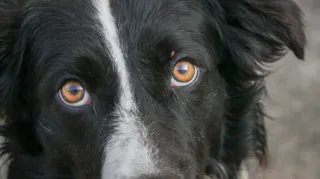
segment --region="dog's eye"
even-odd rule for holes
[[[189,61],[184,60],[180,60],[179,62],[175,64],[174,68],[172,73],[171,86],[175,87],[176,86],[185,86],[189,85],[195,81],[197,79],[199,71],[199,68],[195,65]]]
[[[63,102],[69,106],[78,107],[88,104],[91,102],[91,98],[89,94],[82,86],[79,82],[75,81],[67,81],[62,87],[59,92],[59,96],[62,101]]]

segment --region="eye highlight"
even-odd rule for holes
[[[172,73],[171,86],[175,87],[176,86],[186,86],[191,84],[195,81],[196,81],[198,76],[199,70],[199,68],[195,65],[189,61],[185,60],[180,60],[180,61],[176,63],[173,69]]]
[[[90,103],[91,102],[91,98],[89,94],[82,86],[78,81],[69,81],[65,83],[64,83],[62,87],[60,88],[59,93],[59,97],[62,101],[64,103],[69,106],[75,107],[79,107]]]

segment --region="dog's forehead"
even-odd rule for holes
[[[130,18],[134,18],[134,15],[140,15],[140,18],[152,18],[153,14],[158,17],[162,17],[164,15],[168,15],[168,14],[185,10],[195,5],[192,0],[160,0],[162,1],[156,0],[143,0],[137,1],[117,0],[106,0],[104,1],[109,1],[110,7],[112,11],[114,11],[116,16],[125,15],[130,15],[128,14],[132,15],[127,17]]]
[[[103,5],[109,4],[109,10],[113,17],[113,22],[117,31],[119,39],[119,44],[124,52],[127,56],[127,63],[135,63],[128,66],[133,66],[138,63],[135,61],[143,56],[150,59],[156,53],[162,53],[161,56],[169,54],[174,50],[179,49],[199,51],[204,50],[203,46],[205,39],[203,39],[205,13],[199,9],[203,6],[198,1],[188,0],[161,0],[163,1],[153,0],[130,1],[122,0],[94,0],[95,4],[101,4],[97,6],[99,18],[103,25],[107,23],[105,16],[100,13]],[[109,32],[103,32],[108,35]]]
[[[114,18],[112,20],[119,35],[119,42],[122,46],[123,50],[137,49],[140,44],[139,50],[143,50],[150,47],[150,44],[155,44],[164,39],[168,40],[177,41],[182,40],[192,36],[199,35],[200,30],[201,18],[200,11],[196,11],[197,7],[195,1],[175,0],[143,0],[137,1],[115,0],[92,0],[88,1],[70,0],[61,3],[53,1],[48,1],[44,2],[39,0],[35,4],[31,3],[27,9],[25,21],[23,29],[31,29],[26,33],[30,38],[34,37],[32,41],[36,40],[35,44],[39,44],[37,48],[43,48],[46,52],[53,50],[67,53],[81,51],[74,48],[83,48],[84,44],[88,46],[88,51],[99,46],[107,51],[110,49],[100,46],[104,43],[101,37],[101,28],[106,28],[102,25],[108,23],[106,17],[100,11],[106,8],[107,4],[110,12]],[[53,46],[56,48],[47,48],[47,46]],[[141,48],[141,45],[148,44]],[[103,31],[103,36],[107,33]],[[44,41],[41,39],[49,39]],[[72,52],[69,48],[73,48]]]

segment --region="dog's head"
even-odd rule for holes
[[[2,150],[10,155],[9,178],[60,178],[85,179],[156,178],[191,179],[202,178],[206,175],[219,178],[235,178],[242,162],[249,157],[256,156],[261,162],[265,161],[267,145],[263,120],[262,100],[265,92],[264,80],[269,71],[265,67],[270,63],[279,60],[289,47],[300,60],[304,57],[305,38],[300,9],[292,0],[140,0],[135,1],[121,0],[57,0],[53,1],[37,0],[1,0],[0,5],[0,107],[5,123],[1,131],[7,140]]]

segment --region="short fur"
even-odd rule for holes
[[[159,151],[159,157],[163,159],[158,166],[171,166],[172,172],[180,175],[172,175],[164,171],[154,176],[145,175],[137,178],[202,178],[206,175],[218,179],[237,179],[242,162],[251,157],[256,157],[263,167],[267,162],[267,141],[264,120],[263,100],[266,94],[265,77],[269,74],[268,65],[282,58],[288,47],[300,59],[304,59],[304,49],[306,42],[301,10],[292,0],[154,0],[110,0],[123,46],[127,56],[127,64],[142,123],[153,133],[150,137]],[[94,15],[97,11],[92,1],[74,0],[0,0],[0,103],[1,117],[6,120],[0,131],[6,140],[1,149],[1,155],[9,155],[9,166],[8,179],[100,179],[103,159],[103,144],[107,141],[113,130],[112,125],[117,118],[113,114],[119,96],[119,80],[108,54],[108,44],[102,41],[101,25]],[[81,79],[94,97],[92,104],[82,109],[70,110],[57,101],[56,92],[64,80],[70,78]],[[201,68],[198,83],[186,88],[173,89],[170,85],[171,65],[179,58],[185,56],[192,58]],[[170,57],[171,51],[175,51],[175,57]]]

